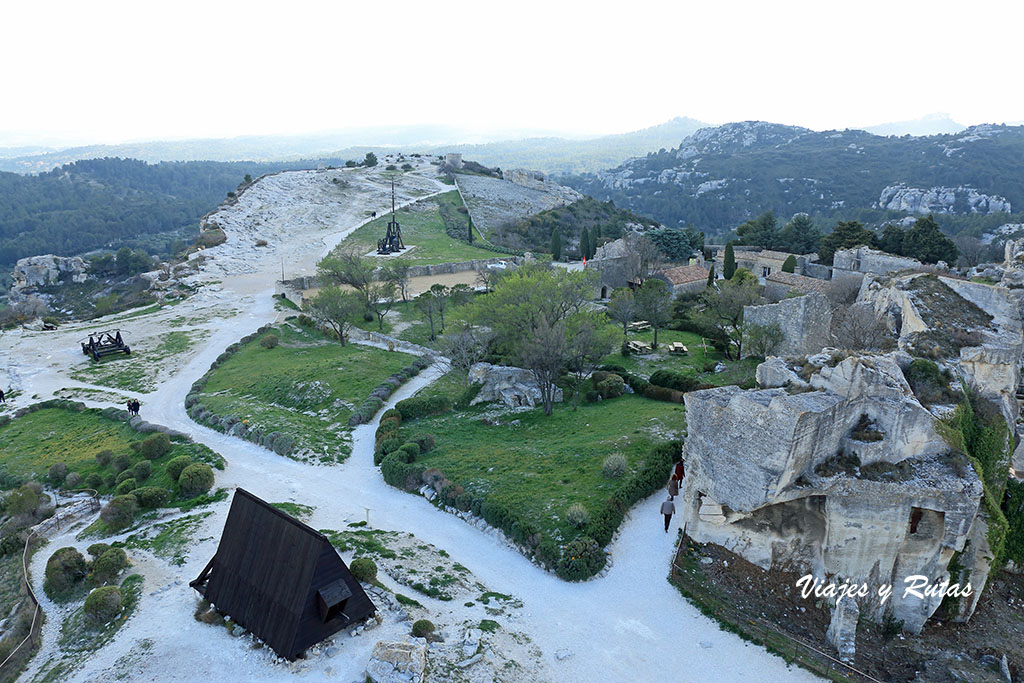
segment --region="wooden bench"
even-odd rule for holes
[[[634,353],[646,353],[651,351],[651,345],[645,342],[637,341],[631,341],[627,343],[627,347]]]
[[[636,321],[631,323],[630,323],[628,327],[629,331],[636,332],[645,331],[651,329],[651,324],[647,321]]]

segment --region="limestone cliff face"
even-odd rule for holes
[[[721,544],[764,568],[782,568],[813,573],[818,576],[900,585],[907,576],[921,574],[941,580],[953,553],[963,549],[977,514],[982,492],[981,482],[971,468],[956,465],[947,455],[948,447],[935,430],[936,418],[917,401],[893,356],[849,357],[833,366],[826,365],[804,382],[805,391],[793,393],[782,387],[745,391],[733,386],[690,393],[685,398],[690,431],[685,448],[687,473],[682,506],[687,533],[697,541]],[[884,608],[878,601],[864,606],[872,617],[880,620],[886,607],[912,631],[919,630],[941,600],[899,596]],[[758,377],[790,381],[777,366],[774,373],[762,372]]]
[[[62,257],[51,254],[23,258],[18,260],[12,273],[14,283],[11,289],[19,292],[25,289],[53,284],[66,277],[73,282],[84,282],[87,277],[86,273],[88,266],[81,257]]]
[[[897,184],[888,186],[881,191],[877,204],[878,208],[920,214],[943,213],[982,213],[1011,212],[1011,203],[1002,196],[985,194],[970,186],[918,188]]]

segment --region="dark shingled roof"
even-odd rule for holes
[[[360,622],[377,610],[329,541],[325,536],[239,487],[235,493],[217,551],[199,577],[190,584],[219,610],[261,639],[282,657],[293,660],[311,646],[353,623]]]

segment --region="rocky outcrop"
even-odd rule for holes
[[[839,658],[843,661],[851,662],[854,660],[857,623],[860,616],[859,606],[852,597],[840,598],[832,608],[831,622],[826,634],[826,638],[839,653]]]
[[[512,408],[525,407],[534,407],[543,401],[539,385],[531,372],[525,369],[508,366],[499,366],[486,363],[477,363],[470,368],[469,379],[472,384],[483,384],[480,390],[470,405],[486,402],[498,402]],[[553,391],[553,401],[558,402],[562,401],[562,390],[556,387]]]
[[[877,203],[877,208],[921,214],[942,213],[946,214],[1011,212],[1011,203],[1002,196],[984,194],[969,186],[919,188],[909,187],[900,183],[883,188]]]
[[[774,349],[772,353],[783,356],[796,356],[816,353],[829,344],[832,319],[832,311],[827,298],[819,293],[813,292],[806,295],[783,300],[778,303],[744,307],[743,320],[745,325],[754,324],[765,326],[777,324],[782,332],[784,338]]]
[[[55,284],[66,279],[76,283],[84,282],[87,278],[88,264],[80,257],[64,257],[48,254],[18,259],[12,274],[14,282],[11,289],[13,294],[20,293],[26,289]]]
[[[941,582],[953,553],[963,550],[975,526],[983,485],[973,470],[948,456],[949,448],[936,430],[936,418],[916,400],[893,355],[852,356],[836,363],[823,354],[810,365],[817,368],[806,380],[778,359],[770,359],[758,373],[758,379],[788,386],[744,391],[734,386],[691,392],[685,397],[689,434],[685,447],[687,475],[680,505],[687,534],[697,541],[720,544],[765,569],[774,568],[813,574],[816,578],[903,586],[906,577],[919,574]],[[859,607],[870,618],[881,623],[887,610],[910,631],[917,633],[942,600],[905,596],[898,590],[884,606],[877,600]],[[833,620],[830,638],[844,648],[852,644],[850,620],[840,612]]]
[[[426,665],[426,646],[422,644],[398,641],[379,641],[375,646],[371,657],[366,666],[365,673],[367,680],[376,683],[421,683]]]

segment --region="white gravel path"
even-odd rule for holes
[[[414,496],[387,486],[372,463],[374,423],[354,429],[352,456],[342,466],[326,467],[299,463],[193,423],[184,412],[183,399],[191,385],[229,344],[277,317],[271,300],[276,258],[254,258],[237,277],[217,267],[220,303],[241,310],[234,318],[212,324],[193,355],[172,377],[144,399],[143,418],[187,433],[226,457],[229,466],[218,477],[217,486],[242,487],[269,501],[292,500],[317,507],[310,524],[315,528],[342,528],[349,522],[364,519],[368,507],[372,528],[407,531],[446,551],[492,590],[516,596],[524,602],[515,627],[527,633],[543,653],[543,662],[559,681],[725,681],[816,680],[811,675],[722,630],[685,601],[666,579],[674,549],[676,525],[665,535],[657,495],[635,506],[610,549],[615,562],[606,576],[581,584],[565,583],[530,563],[495,533],[484,532]],[[342,634],[332,657],[321,654],[298,666],[276,664],[266,649],[251,649],[248,639],[228,637],[226,630],[197,623],[192,616],[197,596],[186,584],[200,572],[214,550],[228,510],[228,502],[213,506],[184,567],[157,566],[148,559],[138,564],[147,577],[138,610],[114,639],[69,680],[108,681],[131,660],[128,677],[133,680],[176,681],[288,679],[362,681],[362,671],[376,640],[405,636],[409,625],[387,624],[356,639]],[[69,383],[53,365],[40,372],[18,365],[26,396],[38,393],[43,399]],[[310,263],[324,250],[324,242],[304,236],[300,225],[289,224],[287,252]],[[388,405],[405,398],[438,376],[438,368],[430,368],[396,392]],[[362,221],[364,210],[378,205],[350,206],[351,228]],[[53,650],[57,619],[45,634],[43,651]],[[44,550],[37,558],[33,582],[41,589]],[[152,650],[139,655],[134,647],[145,637],[153,640]],[[29,681],[42,662],[37,658],[25,679]],[[235,264],[245,260],[232,253]],[[217,248],[208,252],[217,260]]]

